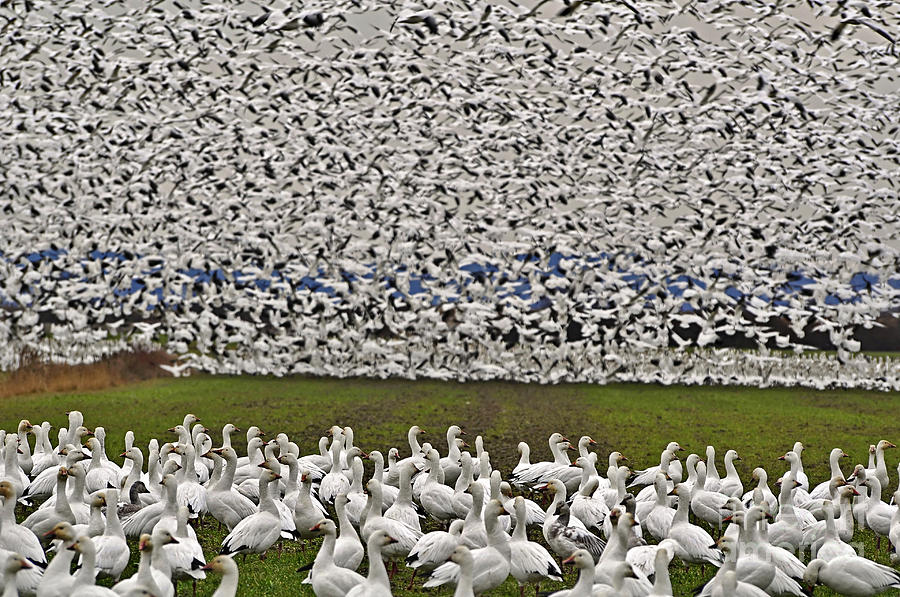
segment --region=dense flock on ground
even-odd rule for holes
[[[842,595],[866,596],[900,588],[900,574],[850,542],[857,526],[877,535],[877,550],[890,550],[892,563],[900,564],[900,487],[890,505],[881,499],[894,486],[884,452],[896,446],[884,439],[871,446],[868,465],[841,466],[846,455],[838,446],[829,453],[831,478],[811,481],[803,470],[803,444],[798,442],[782,456],[787,471],[755,467],[752,479],[741,480],[734,466],[740,454],[728,449],[721,461],[711,445],[704,455],[689,454],[675,441],[664,447],[658,466],[631,471],[624,455],[614,450],[600,463],[589,435],[574,444],[557,432],[548,438],[553,461],[531,462],[529,444],[519,442],[520,461],[504,480],[478,436],[472,454],[458,425],[448,427],[445,448],[419,442],[423,430],[413,425],[408,434],[410,456],[403,457],[395,446],[366,453],[355,445],[352,428],[335,426],[319,441],[320,453],[305,454],[283,433],[266,442],[258,426],[247,428],[247,456],[239,458],[231,441],[239,429],[225,424],[218,447],[194,414],[169,430],[177,441],[152,440],[145,452],[128,432],[122,468],[105,455],[105,428],[86,429],[81,412],[73,411],[53,443],[48,422],[35,426],[26,420],[3,435],[0,532],[3,595],[115,595],[172,597],[177,582],[203,580],[209,570],[223,574],[216,597],[234,597],[240,570],[235,558],[277,550],[282,542],[324,537],[306,580],[317,596],[390,595],[397,566],[415,568],[409,587],[455,585],[455,597],[486,594],[512,576],[521,588],[563,578],[559,562],[578,568],[577,584],[553,595],[572,597],[595,595],[673,595],[669,569],[673,562],[719,569],[698,594],[716,596],[799,595],[821,584]],[[195,529],[213,518],[228,529],[217,556],[207,563]],[[120,578],[132,555],[126,538],[139,538],[140,563],[133,578]],[[364,481],[363,458],[373,461],[374,474]],[[113,578],[112,590],[94,584],[102,578]],[[367,576],[356,572],[367,553]],[[545,491],[547,506],[530,499]],[[17,502],[23,504],[27,516],[17,516]]]
[[[175,370],[523,380],[543,382],[629,380],[898,388],[896,366],[860,355],[855,331],[896,315],[899,303],[897,210],[898,124],[896,35],[900,5],[893,3],[774,2],[499,2],[495,3],[370,1],[240,3],[192,0],[106,2],[28,0],[0,5],[0,121],[0,183],[4,190],[0,246],[0,369],[14,368],[24,349],[69,362],[89,361],[133,345],[160,344],[183,359]],[[825,333],[836,355],[771,357],[772,348],[803,350],[805,336]],[[718,348],[743,343],[763,351],[684,351],[684,347]]]

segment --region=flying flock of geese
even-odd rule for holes
[[[25,347],[65,362],[89,361],[131,346],[167,340],[166,349],[184,358],[173,371],[394,376],[539,381],[790,384],[898,389],[900,377],[892,363],[859,355],[855,331],[898,309],[898,57],[895,46],[900,4],[813,0],[764,3],[550,1],[473,3],[351,0],[290,2],[27,0],[0,4],[0,103],[3,203],[0,242],[0,369],[12,368]],[[805,335],[825,332],[838,354],[772,358],[771,348],[805,350]],[[721,348],[736,337],[763,352]],[[684,353],[682,344],[711,349]]]
[[[366,453],[355,445],[352,428],[335,426],[319,442],[320,453],[305,455],[284,433],[267,442],[256,425],[247,429],[247,456],[239,458],[231,441],[238,428],[225,424],[219,448],[193,413],[172,429],[178,441],[151,440],[145,454],[128,431],[123,467],[107,458],[104,427],[87,430],[81,413],[73,410],[55,445],[49,440],[50,423],[35,426],[23,419],[15,431],[2,432],[0,555],[3,596],[114,595],[172,597],[177,581],[198,581],[210,570],[223,575],[215,597],[234,597],[238,584],[237,554],[264,554],[284,540],[324,538],[306,579],[317,596],[388,596],[398,564],[411,567],[427,587],[455,585],[455,597],[485,594],[512,576],[521,588],[563,578],[558,560],[578,568],[577,584],[552,594],[560,597],[673,595],[668,568],[675,557],[686,565],[710,565],[719,569],[698,594],[714,596],[798,595],[819,583],[843,595],[869,596],[900,586],[900,573],[863,556],[851,542],[855,528],[865,528],[891,543],[891,561],[900,565],[900,487],[890,505],[881,498],[892,486],[884,451],[896,447],[885,439],[870,447],[868,466],[857,464],[849,475],[840,463],[848,455],[836,447],[829,453],[830,478],[813,485],[804,471],[800,441],[781,457],[789,469],[781,475],[754,468],[752,482],[745,485],[735,469],[738,452],[726,451],[722,476],[714,448],[680,459],[685,450],[676,441],[665,446],[657,466],[633,472],[621,452],[610,452],[605,476],[599,473],[595,441],[585,435],[574,445],[558,432],[548,438],[553,461],[531,462],[529,444],[518,443],[519,462],[504,480],[478,436],[471,454],[458,425],[448,427],[446,455],[419,439],[424,430],[412,425],[408,434],[410,456],[401,459],[398,448]],[[209,515],[228,529],[218,556],[207,562],[194,529]],[[132,555],[126,538],[138,538],[139,566],[133,577],[120,578]],[[373,461],[375,473],[364,483],[363,458]],[[546,508],[525,496],[543,491],[549,499]],[[30,514],[17,521],[16,503],[28,504]],[[113,578],[112,590],[94,584],[102,578]],[[368,576],[356,572],[367,553]],[[527,530],[539,528],[543,540],[533,541]],[[424,523],[439,530],[422,532]],[[812,555],[807,565],[797,556]],[[570,463],[568,450],[579,454]]]

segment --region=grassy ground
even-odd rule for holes
[[[574,440],[587,433],[597,441],[603,462],[611,448],[623,452],[637,469],[657,464],[660,451],[668,441],[677,440],[689,451],[703,454],[706,444],[716,445],[720,459],[726,449],[735,448],[744,459],[739,470],[746,483],[754,466],[764,466],[771,474],[785,470],[778,458],[798,440],[805,443],[804,462],[807,473],[815,483],[827,476],[827,452],[841,446],[855,462],[867,463],[867,446],[883,438],[896,441],[900,395],[853,391],[818,392],[802,389],[753,389],[743,388],[622,385],[599,386],[579,385],[540,386],[509,383],[459,383],[297,378],[199,377],[159,380],[92,393],[29,395],[0,400],[0,427],[13,430],[20,418],[65,425],[65,411],[77,408],[84,413],[87,426],[103,425],[108,430],[108,454],[120,454],[126,429],[132,429],[142,447],[151,436],[167,438],[166,429],[180,422],[186,412],[196,413],[211,430],[217,444],[220,426],[229,421],[243,428],[256,423],[270,435],[284,431],[307,452],[315,451],[318,438],[331,424],[350,425],[356,430],[356,443],[365,450],[395,446],[407,454],[406,431],[413,422],[427,430],[426,439],[445,451],[444,429],[453,422],[462,426],[471,436],[482,435],[494,465],[506,475],[516,461],[515,443],[523,439],[532,445],[532,461],[548,458],[547,436],[559,430]],[[312,590],[299,584],[305,574],[295,570],[315,555],[314,543],[304,551],[294,542],[262,563],[254,556],[241,563],[241,595],[310,595]],[[713,573],[672,563],[672,574],[677,594],[685,595]],[[216,551],[223,535],[213,524],[199,530],[209,558]],[[868,556],[887,563],[885,544],[877,554],[870,533],[857,533]],[[394,585],[396,595],[445,594],[449,591],[402,590],[410,576],[403,570]],[[211,595],[218,581],[208,580],[198,585],[198,595]],[[515,584],[510,581],[491,595],[517,595]],[[896,457],[889,452],[889,469],[895,482]],[[575,578],[570,574],[565,585],[571,586]],[[565,586],[547,583],[541,589]],[[832,594],[819,587],[817,595]]]

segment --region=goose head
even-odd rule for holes
[[[214,572],[225,575],[226,574],[234,576],[238,575],[238,566],[230,556],[224,555],[218,555],[209,562],[205,566],[201,567],[201,570]]]
[[[887,440],[880,440],[876,446],[876,450],[880,449],[882,451],[887,449],[896,448],[896,445]]]
[[[674,441],[668,443],[665,449],[675,453],[686,450],[682,447],[681,447],[679,443]],[[709,447],[706,449],[709,450]]]
[[[594,567],[594,563],[593,556],[587,551],[583,549],[579,549],[562,562],[565,565],[573,565],[580,570],[585,570]]]
[[[19,554],[14,552],[10,552],[3,563],[3,569],[6,574],[14,575],[20,570],[32,568],[33,566],[29,561]]]
[[[0,496],[2,496],[4,500],[10,500],[14,502],[17,498],[17,494],[16,489],[11,482],[7,481],[2,481],[0,484]]]
[[[567,443],[570,441],[561,434],[557,432],[551,434],[549,440],[549,444],[553,445]]]
[[[67,522],[59,522],[49,531],[44,535],[45,537],[58,539],[64,541],[71,541],[75,539],[75,531],[72,525]]]
[[[309,530],[309,531],[318,535],[336,535],[336,526],[334,522],[328,519],[322,519],[312,527]]]
[[[469,549],[464,545],[458,545],[450,555],[450,560],[459,565],[471,567],[473,564],[473,558]]]
[[[825,561],[821,559],[815,559],[810,561],[806,568],[803,577],[804,582],[810,586],[814,586],[818,584],[820,571],[827,565]]]

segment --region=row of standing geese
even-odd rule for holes
[[[705,461],[694,453],[680,461],[681,445],[672,441],[661,454],[659,466],[631,472],[622,453],[611,452],[605,477],[598,473],[594,439],[583,435],[575,446],[558,432],[548,438],[553,461],[531,462],[529,445],[519,442],[520,461],[504,481],[478,436],[473,457],[456,424],[447,430],[447,454],[418,439],[424,431],[415,425],[407,433],[411,455],[402,459],[398,450],[364,452],[354,444],[353,429],[335,426],[319,441],[320,453],[305,456],[284,433],[267,442],[258,426],[247,429],[247,457],[238,457],[230,439],[239,429],[228,423],[222,430],[222,446],[214,448],[207,430],[192,413],[173,429],[177,442],[150,441],[147,459],[128,431],[121,468],[106,456],[104,428],[86,429],[81,412],[72,411],[54,446],[50,440],[50,423],[35,426],[23,419],[15,433],[0,432],[0,500],[0,560],[4,596],[121,595],[171,597],[179,580],[198,581],[210,570],[223,574],[215,597],[236,595],[238,572],[234,554],[265,553],[282,540],[324,538],[306,581],[318,596],[390,595],[392,578],[401,562],[413,569],[412,588],[418,573],[430,574],[423,586],[455,585],[455,597],[484,594],[513,576],[523,594],[525,586],[563,578],[557,558],[579,569],[575,587],[551,594],[564,597],[595,595],[673,595],[668,569],[675,556],[686,564],[715,565],[718,573],[698,592],[702,596],[803,595],[805,586],[822,584],[843,595],[872,595],[900,586],[900,573],[859,554],[850,542],[856,525],[892,542],[892,562],[900,564],[900,487],[890,505],[881,499],[889,481],[884,451],[895,446],[884,439],[870,448],[869,466],[857,465],[847,477],[839,464],[847,455],[838,447],[830,452],[830,478],[812,487],[803,467],[801,442],[781,457],[790,468],[771,485],[765,468],[753,470],[754,487],[745,489],[733,463],[741,457],[731,449],[724,456],[725,477],[718,473],[715,450],[708,446]],[[207,563],[193,527],[209,514],[228,529],[219,555]],[[139,538],[139,567],[133,578],[120,579],[132,555],[125,538]],[[16,503],[40,503],[20,524],[15,518]],[[521,494],[535,496],[535,490],[547,493],[547,508]],[[373,461],[374,475],[364,483],[363,458]],[[529,539],[528,528],[540,528],[544,543]],[[114,578],[112,590],[95,585],[99,578]],[[368,576],[356,572],[368,550]],[[432,521],[437,530],[423,534],[423,521]],[[806,566],[798,557],[806,552],[813,558]],[[569,461],[568,450],[578,451],[574,463]],[[48,564],[47,548],[56,552]],[[81,566],[71,574],[76,556]]]

